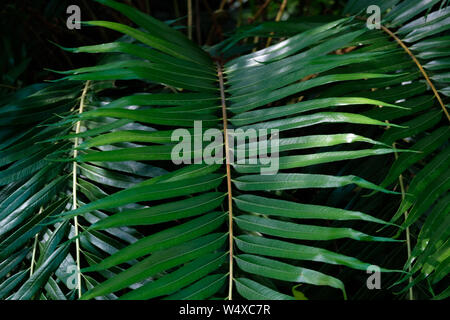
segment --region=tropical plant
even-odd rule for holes
[[[359,298],[367,295],[365,271],[373,264],[379,264],[398,293],[408,292],[409,298],[448,298],[449,246],[448,139],[449,51],[450,8],[445,1],[431,0],[349,1],[342,18],[324,22],[266,23],[242,28],[218,45],[202,49],[176,30],[130,6],[111,0],[96,0],[130,18],[138,27],[104,21],[86,21],[82,25],[111,29],[124,35],[115,42],[63,49],[75,53],[103,54],[98,65],[60,72],[64,76],[57,82],[29,86],[2,98],[0,128],[0,299],[237,299]],[[175,166],[171,156],[178,143],[172,137],[178,128],[185,128],[194,138],[216,127],[223,132],[224,161],[215,164],[197,163],[208,142],[189,152],[190,163]],[[248,155],[256,153],[257,162],[231,163],[231,138],[245,139],[245,130],[279,130],[279,171],[270,175],[259,174],[267,165],[257,143],[248,139],[240,148]],[[381,8],[381,30],[366,28],[365,8],[375,4]],[[274,45],[261,49],[243,44],[242,40],[255,36],[273,39]],[[275,154],[274,135],[267,140],[257,136]],[[196,121],[202,121],[203,131],[193,129]],[[348,278],[359,273],[357,284]]]

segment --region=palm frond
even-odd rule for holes
[[[351,248],[371,244],[388,250],[404,246],[392,235],[413,225],[425,221],[403,271],[389,265],[380,271],[394,274],[399,283],[413,278],[403,291],[425,279],[433,286],[444,283],[448,270],[448,164],[448,128],[442,107],[447,102],[448,84],[446,49],[449,11],[437,1],[370,1],[381,6],[383,30],[370,30],[357,17],[368,4],[364,1],[350,1],[345,11],[353,16],[312,24],[267,24],[242,30],[207,53],[176,30],[130,6],[110,0],[96,0],[128,17],[137,27],[104,21],[88,21],[85,25],[110,29],[128,37],[110,43],[63,49],[75,53],[103,54],[98,65],[59,72],[64,76],[56,83],[32,86],[7,97],[0,108],[0,187],[0,298],[9,299],[235,299],[294,299],[302,295],[297,284],[347,298],[346,282],[339,277],[342,269],[360,272],[383,262],[368,254],[364,257]],[[267,48],[236,56],[229,49],[246,36],[291,36]],[[216,163],[201,162],[209,142],[195,140],[218,128],[224,135],[216,150],[225,150]],[[193,148],[184,154],[184,163],[174,165],[173,154],[182,135],[187,136]],[[372,209],[387,198],[401,203],[395,215]],[[244,162],[229,161],[238,153],[247,156]],[[361,197],[363,190],[377,194],[367,198]],[[446,288],[434,298],[446,298]],[[400,176],[401,191],[394,191]],[[268,160],[278,161],[275,171]],[[234,150],[231,141],[242,141]],[[335,248],[336,239],[345,245]],[[406,210],[407,219],[398,222]]]

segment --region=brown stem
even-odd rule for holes
[[[253,17],[249,19],[251,23],[257,20],[262,13],[263,13],[265,9],[269,4],[272,0],[266,0],[266,1],[258,10]]]
[[[193,0],[187,0],[188,12],[188,37],[191,41],[192,40],[192,36],[193,18],[192,1]]]
[[[276,22],[280,21],[285,9],[287,4],[287,0],[283,0],[283,1],[280,7],[276,17],[275,20]],[[266,47],[270,46],[272,39],[272,37],[267,38]],[[272,35],[274,34],[272,33],[271,33]]]
[[[231,177],[229,146],[227,127],[227,117],[225,95],[222,67],[220,63],[216,62],[217,66],[220,89],[221,100],[223,121],[224,138],[225,146],[226,169],[227,179],[228,201],[229,242],[229,285],[228,300],[232,300],[233,274],[233,219],[232,200]]]

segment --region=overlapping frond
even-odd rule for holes
[[[334,241],[377,243],[387,249],[400,245],[387,233],[375,234],[381,226],[397,231],[395,224],[407,209],[409,213],[403,228],[413,224],[426,214],[427,218],[405,269],[422,274],[417,281],[432,274],[432,282],[440,282],[448,272],[447,190],[448,126],[442,124],[444,111],[411,56],[383,30],[368,30],[361,21],[352,16],[325,23],[292,25],[282,36],[292,36],[266,48],[232,58],[226,51],[243,37],[280,31],[278,25],[246,30],[215,48],[215,58],[175,30],[129,6],[110,0],[97,0],[129,17],[138,27],[103,21],[89,21],[85,25],[111,29],[127,36],[127,40],[64,50],[105,55],[98,65],[62,72],[63,78],[55,84],[30,87],[19,92],[0,107],[0,134],[3,138],[0,147],[0,299],[75,299],[80,291],[82,299],[232,299],[238,297],[250,299],[292,299],[297,283],[341,293],[346,298],[345,284],[334,269],[322,270],[329,265],[362,271],[379,261],[359,257],[351,250],[330,247]],[[446,51],[436,49],[435,43],[445,43],[447,8],[442,8],[425,19],[420,15],[439,1],[391,1],[382,5],[383,11],[397,5],[383,18],[389,28],[399,28],[396,34],[420,60],[444,101],[448,91]],[[378,192],[402,201],[398,213],[390,220],[369,210],[355,210],[332,203],[333,193],[345,191],[359,198],[362,190]],[[218,128],[226,138],[218,144],[224,155],[206,164],[204,151],[210,142],[196,139]],[[179,141],[173,138],[181,128],[193,148],[185,152],[184,162],[176,165],[172,162]],[[393,184],[419,163],[420,169],[405,190],[393,191]],[[384,155],[397,158],[383,181],[378,173],[378,159]],[[358,15],[365,6],[361,2],[350,1],[347,12]],[[245,161],[224,162],[238,154],[244,154]],[[367,163],[377,179],[366,178]],[[235,140],[243,142],[234,149],[229,144]],[[394,143],[407,138],[415,144]],[[76,280],[78,265],[81,269],[80,281]],[[383,272],[399,271],[382,267]]]
[[[409,75],[385,85],[374,84],[372,93],[364,96],[370,98],[383,97],[384,101],[408,106],[411,110],[394,110],[381,109],[369,111],[368,116],[378,119],[392,120],[407,128],[396,128],[388,131],[380,138],[381,142],[409,148],[419,152],[414,154],[404,154],[397,156],[381,184],[384,188],[398,183],[403,193],[403,199],[391,222],[402,221],[402,228],[419,226],[417,233],[413,231],[412,247],[405,269],[415,274],[414,279],[406,285],[402,292],[426,279],[428,283],[424,285],[429,296],[442,299],[448,296],[448,281],[444,280],[449,270],[447,255],[448,247],[448,193],[449,188],[448,169],[448,140],[450,136],[448,105],[448,42],[450,10],[446,1],[371,1],[369,5],[377,5],[381,7],[382,27],[373,38],[378,40],[367,48],[368,52],[384,51],[388,47],[394,49],[393,53],[384,56],[385,61],[391,61],[390,71]],[[353,2],[348,3],[347,12],[356,14],[367,6],[367,1]],[[353,94],[357,90],[338,88],[348,94]],[[403,282],[411,278],[405,277]]]

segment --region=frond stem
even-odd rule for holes
[[[285,9],[287,5],[287,0],[283,0],[283,2],[282,2],[278,12],[277,13],[275,20],[277,22],[279,22],[281,19]],[[272,37],[267,38],[266,47],[269,47],[272,41]],[[273,33],[270,34],[273,35]]]
[[[36,254],[38,238],[39,233],[37,234],[36,234],[34,239],[32,253],[31,263],[30,272],[30,278],[33,274],[34,270],[34,266],[36,258]],[[38,214],[41,214],[43,210],[43,207],[40,207]]]
[[[78,218],[76,215],[74,218],[74,232],[76,239],[75,238],[76,253],[77,275],[77,283],[78,297],[80,298],[82,294],[81,287],[81,281],[80,252],[79,229]],[[75,136],[73,157],[74,159],[73,163],[72,184],[72,195],[73,203],[72,208],[74,211],[77,207],[77,164],[76,159],[78,155],[78,151],[77,149],[79,142],[79,138]],[[86,95],[91,81],[87,81],[83,89],[82,94],[80,99],[79,114],[83,112],[85,104]],[[80,134],[81,121],[77,121],[75,129],[75,134]]]
[[[221,2],[218,10],[223,10],[225,6],[225,5],[227,2],[227,0],[222,0]]]
[[[273,0],[266,0],[264,4],[261,6],[260,7],[254,15],[254,16],[249,19],[251,23],[258,19],[261,14],[263,13],[266,8],[270,3]]]
[[[223,73],[221,64],[218,62],[216,62],[217,66],[220,89],[222,112],[224,135],[225,148],[226,168],[227,182],[228,198],[228,205],[229,213],[228,211],[229,234],[229,285],[228,300],[232,300],[233,272],[233,216],[232,199],[231,172],[230,163],[229,144],[227,128],[227,115],[225,95]]]
[[[406,231],[405,229],[406,234],[407,250],[408,261],[410,261],[411,255],[411,245],[410,232],[409,227],[406,227]],[[400,174],[399,177],[399,183],[401,191],[402,201],[405,199],[405,193],[406,195],[402,174]],[[414,300],[413,289],[411,286],[409,289],[409,300]],[[406,210],[404,213],[405,222],[408,216],[408,212]],[[398,159],[398,155],[397,151],[394,151],[394,155],[396,160]],[[408,269],[410,273],[412,269],[411,264],[408,268]],[[409,283],[412,283],[412,277],[409,278]],[[393,143],[393,147],[395,150],[396,146],[395,143]]]
[[[193,19],[192,0],[188,0],[187,2],[188,10],[188,37],[191,41],[192,40],[192,36],[193,20]]]

